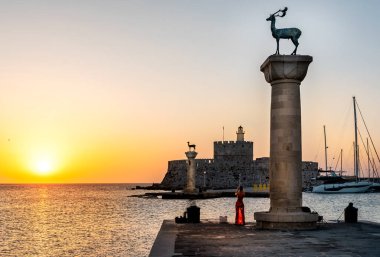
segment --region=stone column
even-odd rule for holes
[[[270,182],[270,208],[269,212],[260,212],[254,213],[258,228],[271,229],[304,229],[315,228],[318,215],[302,211],[302,159],[301,126],[300,85],[307,73],[308,67],[312,60],[312,56],[296,55],[272,55],[262,64],[260,69],[265,75],[265,80],[272,85],[271,108],[270,143],[270,166],[269,170]]]
[[[185,189],[185,193],[197,193],[196,184],[195,185],[196,179],[196,166],[195,157],[197,156],[197,152],[193,151],[189,151],[185,153],[188,159],[187,164],[187,184]]]

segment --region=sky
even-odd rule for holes
[[[302,30],[297,53],[314,57],[301,88],[303,160],[319,162],[320,167],[324,168],[323,125],[327,126],[328,166],[335,167],[339,152],[343,148],[343,169],[353,175],[353,142],[354,138],[352,97],[356,96],[375,145],[380,145],[380,122],[377,112],[380,108],[380,86],[378,80],[380,54],[378,43],[380,39],[378,13],[380,2],[343,0],[321,1],[166,0],[50,1],[0,1],[0,183],[113,183],[160,182],[165,174],[168,160],[184,159],[188,141],[197,145],[198,158],[213,158],[213,142],[222,140],[224,127],[225,140],[236,140],[236,128],[242,124],[246,132],[245,139],[254,142],[254,158],[269,156],[270,102],[271,88],[260,71],[260,66],[268,56],[275,53],[276,43],[271,34],[268,16],[287,5],[288,11],[285,17],[276,19],[276,28],[296,27]],[[280,54],[290,54],[294,48],[290,40],[280,40]],[[367,169],[363,153],[362,168]],[[358,126],[364,137],[364,127]]]

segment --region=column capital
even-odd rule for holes
[[[259,69],[264,73],[266,81],[272,85],[277,83],[283,80],[292,81],[296,83],[301,83],[306,76],[309,64],[313,61],[313,57],[308,55],[270,55],[264,62]]]
[[[197,156],[197,152],[193,151],[189,151],[184,153],[186,154],[186,155],[188,159],[192,159],[196,157]]]

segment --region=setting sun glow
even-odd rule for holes
[[[35,166],[33,170],[34,172],[40,175],[46,175],[52,172],[53,172],[53,167],[51,161],[47,160],[40,160],[35,163]]]
[[[52,154],[43,154],[39,153],[41,154],[36,154],[32,157],[30,158],[29,167],[30,171],[37,175],[44,176],[46,176],[55,173],[57,170],[57,164],[55,158],[53,158]]]

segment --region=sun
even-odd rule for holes
[[[37,160],[34,166],[34,172],[40,175],[46,175],[52,173],[54,170],[53,166],[52,161],[48,160]]]
[[[40,154],[34,156],[30,159],[29,166],[30,171],[37,175],[44,176],[46,176],[56,172],[57,168],[57,164],[56,160],[52,155],[44,154]]]

